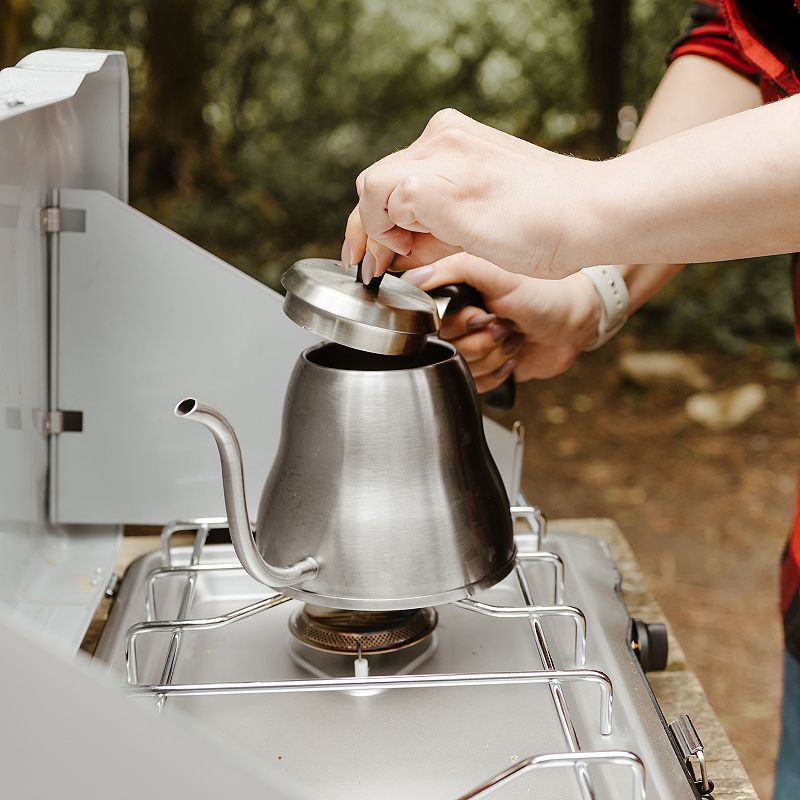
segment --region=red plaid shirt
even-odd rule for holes
[[[800,92],[800,4],[800,0],[705,0],[690,7],[690,25],[684,35],[675,42],[669,55],[669,62],[683,55],[692,54],[711,58],[759,84],[765,102],[770,102]],[[781,602],[787,649],[800,659],[800,490],[794,524],[783,555],[781,571]],[[796,257],[794,272],[794,298],[797,333],[800,342],[800,261]]]

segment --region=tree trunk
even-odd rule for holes
[[[593,138],[598,156],[612,156],[618,152],[617,115],[623,100],[623,50],[629,27],[630,0],[592,0],[592,16],[588,33],[589,71],[589,88],[588,107],[596,116],[596,125]]]
[[[205,99],[203,81],[206,64],[204,40],[197,21],[199,6],[198,0],[146,0],[147,23],[143,40],[147,77],[142,123],[134,134],[136,163],[133,191],[146,193],[150,197],[172,192],[193,183],[195,177],[201,172],[200,167],[208,142],[207,131],[202,116]]]

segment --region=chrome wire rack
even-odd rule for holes
[[[124,639],[125,670],[130,693],[137,697],[150,696],[160,712],[170,696],[197,696],[385,690],[510,685],[544,685],[549,690],[565,744],[565,752],[537,754],[521,759],[508,769],[493,776],[457,799],[466,800],[482,797],[529,772],[563,767],[575,771],[583,800],[601,800],[592,777],[593,768],[601,764],[630,772],[630,796],[635,800],[645,799],[645,770],[641,759],[634,753],[621,750],[583,750],[564,691],[565,684],[579,683],[597,686],[600,702],[597,724],[602,736],[612,732],[613,683],[605,673],[585,667],[587,626],[582,610],[564,603],[565,566],[560,556],[541,548],[546,542],[546,521],[540,510],[532,506],[511,506],[511,514],[517,528],[523,525],[528,529],[517,536],[528,552],[519,552],[513,574],[520,597],[519,605],[499,606],[467,598],[452,604],[466,611],[496,619],[528,619],[532,639],[544,669],[531,671],[425,674],[235,682],[178,683],[173,681],[184,632],[222,628],[279,606],[292,598],[277,593],[219,616],[192,619],[190,613],[197,583],[203,575],[245,571],[239,562],[200,563],[210,531],[228,527],[225,518],[170,522],[161,532],[162,565],[148,572],[145,582],[145,620],[128,627]],[[136,645],[144,637],[157,633],[171,635],[158,683],[141,682]],[[542,622],[546,617],[572,621],[574,628],[574,667],[562,669],[557,665]],[[523,566],[534,561],[553,568],[553,602],[544,606],[535,601]],[[183,577],[184,583],[175,619],[159,619],[156,588],[163,579]],[[172,539],[176,534],[195,532],[188,565],[172,564]]]

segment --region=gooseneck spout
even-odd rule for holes
[[[216,408],[199,402],[194,398],[186,398],[176,405],[174,412],[176,417],[197,422],[205,426],[212,434],[218,447],[222,470],[224,498],[233,547],[245,570],[256,580],[269,586],[290,586],[311,579],[317,575],[319,565],[309,556],[287,567],[274,566],[266,562],[256,548],[252,535],[245,494],[242,456],[238,439],[230,423]]]

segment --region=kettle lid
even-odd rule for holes
[[[323,338],[354,349],[389,355],[405,355],[423,352],[427,343],[427,337],[439,330],[441,322],[435,301],[419,288],[390,274],[385,275],[377,288],[364,285],[357,277],[357,266],[344,266],[339,260],[310,258],[295,262],[282,276],[281,282],[286,291],[283,306],[284,313],[297,324]]]

